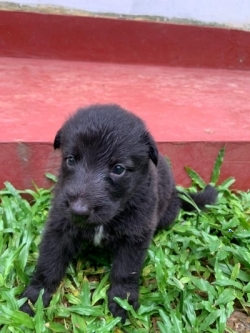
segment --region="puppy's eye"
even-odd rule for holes
[[[74,166],[76,161],[75,160],[74,156],[71,155],[67,157],[66,160],[67,165],[71,167]]]
[[[125,172],[125,168],[121,165],[118,164],[116,165],[112,168],[111,172],[116,175],[121,175]]]

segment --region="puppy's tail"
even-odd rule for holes
[[[180,196],[181,204],[181,208],[186,211],[191,211],[195,209],[194,205],[190,202],[189,203],[188,197],[192,197],[191,198],[195,203],[198,207],[198,208],[202,210],[205,209],[206,204],[207,205],[213,205],[216,201],[218,194],[217,190],[213,187],[211,185],[207,185],[204,190],[196,193],[188,193],[188,195],[182,192],[178,193],[182,195]],[[184,199],[184,196],[186,196],[187,200]]]

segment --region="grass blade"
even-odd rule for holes
[[[224,157],[225,151],[225,147],[223,147],[219,152],[214,164],[214,167],[212,173],[210,182],[215,185],[218,181],[219,180],[220,172]]]
[[[206,184],[204,181],[197,172],[192,169],[188,167],[185,167],[185,169],[188,175],[191,179],[193,183],[193,184],[198,185],[201,189],[205,188]]]

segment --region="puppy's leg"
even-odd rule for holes
[[[40,252],[36,270],[28,287],[23,293],[21,297],[26,297],[34,304],[39,296],[39,292],[44,289],[43,299],[44,307],[48,305],[51,299],[51,297],[59,285],[65,273],[66,269],[76,252],[76,248],[74,239],[71,239],[69,235],[61,230],[54,230],[47,227],[40,246]],[[30,315],[34,314],[27,301],[20,309]]]
[[[128,299],[128,301],[136,310],[139,306],[138,300],[139,278],[141,269],[148,245],[151,237],[148,237],[148,239],[140,242],[134,242],[122,241],[115,249],[114,257],[111,272],[111,276],[110,278],[111,284],[110,288],[108,292],[109,308],[110,312],[116,317],[121,317],[123,323],[125,322],[127,315],[125,310],[119,306],[113,298],[118,297],[122,299]]]
[[[161,217],[157,227],[157,230],[164,229],[170,227],[174,222],[178,214],[181,207],[181,202],[178,196],[178,192],[175,190],[173,192],[167,208],[166,208],[162,217]]]

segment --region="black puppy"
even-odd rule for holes
[[[30,284],[22,296],[28,298],[33,304],[37,300],[40,290],[44,288],[43,302],[46,307],[49,303],[52,295],[55,291],[64,275],[67,267],[72,260],[86,244],[98,246],[111,251],[113,258],[110,279],[110,288],[108,292],[109,308],[113,316],[120,316],[124,322],[127,314],[113,299],[116,295],[123,299],[128,298],[129,303],[136,309],[139,305],[138,300],[139,277],[145,255],[151,240],[156,231],[167,227],[173,223],[182,205],[178,195],[170,168],[164,157],[158,154],[156,144],[140,118],[116,105],[95,105],[77,111],[63,126],[58,132],[55,138],[54,149],[61,149],[62,155],[62,160],[58,182],[55,189],[53,203],[42,240],[40,248],[40,254],[35,273]],[[204,191],[191,196],[200,208],[204,208],[206,204],[212,204],[216,201],[217,192],[212,186],[207,186]],[[20,309],[32,315],[32,311],[27,302]]]

